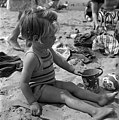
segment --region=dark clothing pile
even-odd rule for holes
[[[92,52],[92,47],[93,41],[97,35],[95,34],[97,33],[95,33],[91,31],[92,32],[86,33],[84,33],[80,34],[82,33],[77,34],[77,35],[74,39],[74,44],[75,48],[70,48],[72,55],[78,53],[76,54],[81,54],[85,56],[88,60],[89,61],[85,60],[88,61],[86,63],[92,62],[92,61],[95,57],[95,55],[93,51]]]
[[[17,56],[9,56],[3,52],[0,52],[0,77],[9,77],[13,72],[17,71],[21,71],[23,67],[23,61],[21,60],[22,59]]]
[[[74,40],[74,46],[78,47],[76,46],[82,46],[92,48],[92,44],[94,39],[96,36],[97,35],[92,32],[89,33],[79,34],[78,33]]]

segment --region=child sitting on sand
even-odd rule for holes
[[[95,107],[89,104],[82,101],[83,100],[91,101],[96,103],[102,106],[107,105],[109,101],[113,101],[115,97],[117,94],[117,92],[105,94],[103,95],[99,95],[89,91],[82,89],[73,83],[71,82],[58,81],[55,77],[55,71],[53,65],[53,63],[57,64],[57,65],[66,70],[74,74],[78,75],[78,71],[77,71],[52,49],[52,45],[53,45],[56,39],[55,34],[57,31],[56,25],[57,21],[57,16],[55,12],[46,10],[30,10],[25,12],[25,13],[20,20],[20,28],[21,34],[26,40],[31,42],[32,44],[28,51],[26,52],[21,77],[21,89],[29,104],[33,115],[39,115],[41,111],[41,106],[37,103],[43,103],[41,102],[50,103],[62,103],[73,109],[81,111],[87,113],[95,119],[98,120],[113,112],[114,112],[113,108],[99,107]]]

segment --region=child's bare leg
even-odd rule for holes
[[[101,107],[103,108],[98,108],[90,105],[86,103],[71,95],[67,90],[63,90],[52,86],[48,86],[49,85],[45,86],[45,87],[42,92],[42,94],[39,100],[39,102],[54,103],[63,103],[70,107],[71,108],[75,109],[76,110],[83,111],[81,112],[87,113],[91,116],[95,118],[95,120],[100,120],[107,115],[113,112],[113,109],[111,108]]]
[[[75,83],[69,82],[67,82],[57,81],[56,84],[57,87],[63,89],[67,90],[75,96],[81,99],[91,101],[96,103],[100,105],[101,106],[103,106],[114,100],[115,96],[119,93],[117,92],[115,92],[102,95],[98,94],[96,94],[87,90],[82,89],[74,84]]]

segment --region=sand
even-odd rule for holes
[[[1,95],[0,96],[0,120],[90,120],[92,119],[88,114],[77,111],[67,107],[67,106],[59,104],[42,104],[43,109],[42,114],[40,118],[32,116],[30,113],[29,106],[19,87],[20,79],[20,75],[21,73],[16,71],[9,77],[0,78],[0,89],[5,93]],[[73,45],[73,39],[66,39],[65,35],[62,34],[66,31],[68,35],[70,33],[76,28],[78,28],[80,32],[87,32],[91,30],[92,30],[92,24],[87,22],[83,22],[84,18],[83,17],[83,11],[75,10],[63,10],[58,13],[59,18],[58,19],[61,26],[60,29],[59,33],[57,34],[57,38],[62,35],[62,40],[65,44],[65,42],[69,43]],[[0,8],[0,51],[2,51],[8,54],[9,55],[16,55],[20,57],[22,60],[24,57],[24,53],[22,52],[13,50],[5,41],[14,28],[16,24],[18,12],[11,12],[7,10],[4,8]],[[87,65],[85,65],[89,68],[94,68],[97,66],[101,66],[102,70],[103,68],[103,73],[100,77],[100,79],[105,75],[108,73],[116,72],[116,74],[119,70],[119,66],[116,67],[117,64],[119,64],[119,59],[118,57],[114,58],[110,58],[106,56],[101,55],[100,53],[96,53],[96,55],[97,61],[95,61]],[[71,81],[78,85],[78,84],[82,84],[82,78],[79,76],[74,75],[67,72],[58,67],[56,67],[56,78],[60,80],[67,81]],[[115,114],[111,116],[104,120],[119,120],[119,96],[117,96],[115,101],[108,106],[115,108]],[[23,48],[25,46],[25,42],[24,41],[19,39],[18,41]],[[101,80],[100,82],[100,87],[101,85]]]

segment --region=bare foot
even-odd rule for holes
[[[118,93],[119,92],[112,92],[114,93],[109,93],[102,95],[98,103],[101,107],[102,106],[109,104],[109,103],[114,101],[115,97]]]
[[[93,115],[93,119],[96,120],[101,120],[108,115],[114,112],[114,109],[113,108],[101,107],[102,108],[97,108],[97,110],[96,114]]]
[[[13,40],[8,37],[8,39],[6,40],[9,45],[12,46],[13,49],[15,50],[24,52],[24,49],[21,48],[17,41],[18,40]]]

